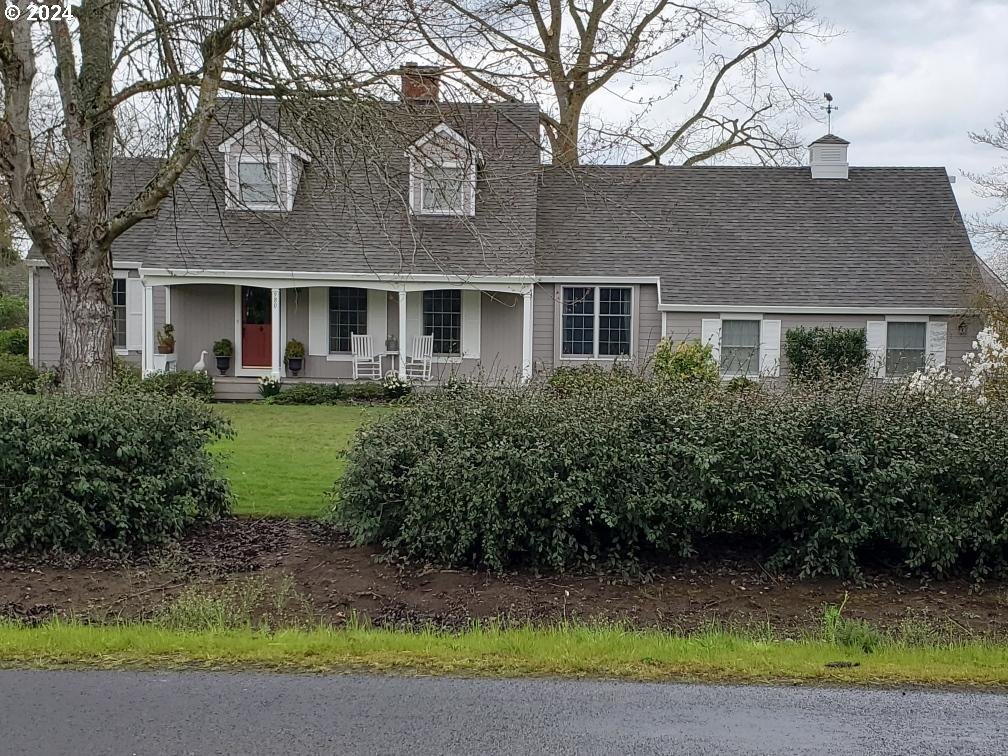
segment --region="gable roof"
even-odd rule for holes
[[[481,160],[480,150],[472,142],[442,121],[432,129],[414,140],[407,150],[413,154],[422,155],[424,147],[433,142],[446,140],[468,152],[476,161]]]
[[[287,153],[295,155],[306,162],[311,162],[311,155],[268,124],[259,119],[254,119],[218,145],[217,150],[222,153],[227,153],[237,144],[244,145],[245,139],[257,131],[261,134],[265,134],[271,140],[282,147]],[[266,146],[261,144],[258,146]]]
[[[547,168],[543,172],[538,201],[536,274],[555,277],[655,275],[661,280],[661,305],[697,308],[748,307],[761,311],[799,307],[878,309],[881,314],[895,308],[943,309],[968,307],[975,289],[975,258],[944,168],[851,168],[848,181],[813,180],[808,168],[719,167],[658,167],[615,167]]]

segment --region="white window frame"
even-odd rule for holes
[[[636,340],[634,336],[634,321],[635,295],[633,286],[616,284],[612,285],[602,284],[598,285],[570,283],[561,285],[560,298],[560,321],[559,325],[560,359],[573,361],[598,360],[614,361],[633,357],[636,351]],[[612,355],[599,355],[600,314],[600,292],[601,288],[612,289],[622,289],[630,291],[630,304],[629,325],[630,337],[629,350],[628,354]],[[565,293],[567,289],[585,288],[594,290],[593,301],[593,351],[591,355],[581,354],[564,354],[564,319]]]
[[[470,178],[465,164],[459,161],[452,160],[439,162],[427,161],[417,161],[420,169],[419,178],[419,213],[427,215],[444,215],[453,216],[466,214],[466,184]],[[458,172],[460,179],[459,188],[458,207],[442,205],[431,207],[426,206],[425,200],[428,195],[428,182],[427,178],[428,170],[433,169],[445,171],[452,170]]]
[[[278,211],[288,208],[284,199],[289,175],[289,159],[281,159],[280,154],[268,154],[242,153],[236,156],[232,190],[238,207],[251,210]],[[276,202],[246,202],[242,196],[240,175],[242,164],[248,164],[269,165],[269,172],[274,176]]]
[[[885,321],[885,340],[884,365],[886,378],[897,380],[906,380],[917,371],[899,374],[891,374],[889,370],[889,353],[890,349],[889,328],[891,324],[918,324],[924,326],[924,336],[922,352],[922,365],[925,369],[928,365],[929,351],[929,316],[896,316],[892,317],[886,316]]]
[[[417,188],[413,195],[412,211],[415,215],[438,217],[470,217],[475,215],[476,178],[476,166],[474,161],[447,160],[438,161],[410,156],[410,180]],[[426,172],[428,168],[445,169],[458,169],[462,175],[461,194],[459,208],[442,207],[424,208],[424,199],[427,194]]]
[[[117,306],[115,303],[115,285],[121,282],[123,298],[122,311],[123,309],[123,330],[121,334],[122,342],[121,346],[117,343],[115,328],[113,332],[114,350],[117,355],[124,356],[129,354],[128,347],[129,342],[128,337],[129,312],[128,307],[128,296],[127,292],[128,280],[125,275],[117,275],[113,274],[113,322],[115,323],[118,319],[115,312]]]
[[[425,325],[427,316],[426,304],[427,294],[430,292],[439,292],[443,291],[458,292],[459,307],[458,344],[458,352],[434,352],[433,356],[438,358],[447,359],[461,359],[465,350],[463,344],[464,329],[463,326],[465,305],[464,298],[464,290],[454,289],[437,289],[425,290],[419,293],[421,301],[420,312],[420,331],[421,335],[426,335],[426,329]]]
[[[728,313],[726,318],[723,313],[720,321],[718,369],[723,380],[729,380],[739,377],[744,377],[752,379],[760,377],[760,367],[762,363],[763,354],[762,350],[763,324],[764,319],[762,315]],[[755,359],[756,372],[730,372],[724,368],[724,325],[725,321],[757,321],[758,323]]]
[[[327,339],[328,355],[352,356],[352,345],[350,341],[350,335],[348,335],[348,349],[333,351],[332,346],[333,337],[332,310],[331,303],[333,294],[333,290],[341,288],[354,289],[364,292],[364,314],[365,328],[362,335],[371,335],[373,339],[377,338],[381,340],[379,347],[384,348],[384,336],[380,334],[369,334],[370,298],[369,289],[362,287],[340,286],[331,286],[326,288],[327,305],[326,309],[327,319]]]

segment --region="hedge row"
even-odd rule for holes
[[[866,559],[883,557],[911,571],[943,574],[967,568],[975,575],[1006,572],[1008,537],[1008,413],[963,402],[924,400],[899,391],[795,389],[788,393],[734,392],[688,385],[660,390],[623,380],[616,388],[573,393],[545,388],[511,392],[435,394],[362,430],[348,454],[347,470],[333,491],[334,517],[359,543],[378,544],[394,555],[410,559],[502,569],[521,564],[556,570],[593,564],[626,567],[690,555],[706,539],[729,534],[771,549],[773,564],[807,574],[855,575]]]
[[[266,401],[271,404],[288,405],[321,405],[353,402],[372,403],[390,401],[398,396],[391,393],[379,382],[361,382],[357,383],[335,384],[295,383],[283,388],[280,393],[269,397]]]
[[[120,393],[88,397],[56,394],[35,396],[0,391],[0,549],[60,550],[70,552],[134,548],[179,538],[190,524],[226,512],[231,498],[227,482],[220,477],[205,444],[230,432],[227,423],[194,399]]]

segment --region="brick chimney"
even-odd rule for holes
[[[440,80],[443,69],[435,66],[420,65],[415,62],[405,62],[400,70],[401,80],[401,96],[404,101],[437,101],[439,97]]]

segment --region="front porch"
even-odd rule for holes
[[[201,360],[218,385],[220,399],[250,399],[256,396],[258,377],[267,375],[288,382],[340,382],[353,380],[350,333],[370,335],[375,354],[382,354],[382,374],[393,370],[406,379],[404,356],[411,357],[413,337],[432,334],[436,344],[431,373],[432,384],[459,376],[480,376],[488,380],[527,379],[532,376],[532,285],[530,280],[480,281],[347,279],[343,278],[283,279],[178,271],[140,271],[143,284],[143,371],[150,374],[164,364],[155,353],[157,322],[169,322],[175,327],[175,362],[178,370],[190,369]],[[233,343],[233,355],[224,376],[216,369],[213,345],[225,338]],[[302,368],[295,376],[284,360],[285,348],[294,340],[306,348]],[[164,287],[164,318],[155,315],[154,287]]]

